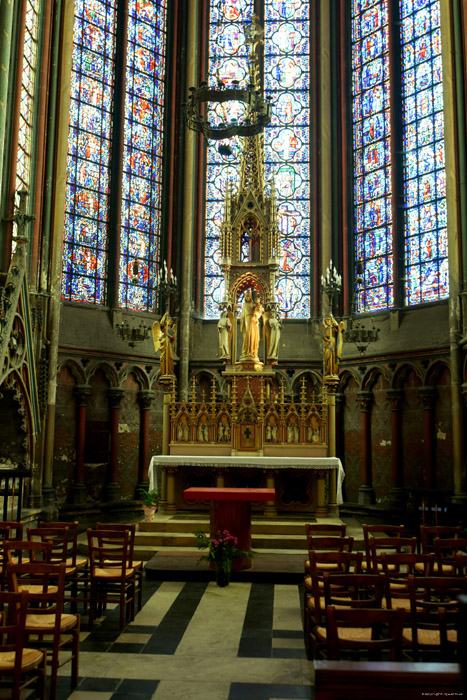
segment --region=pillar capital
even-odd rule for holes
[[[150,410],[152,402],[155,396],[155,392],[150,390],[140,390],[137,395],[138,400],[143,410]]]
[[[357,399],[360,403],[362,413],[363,412],[369,412],[371,408],[371,405],[373,401],[373,393],[370,391],[360,391],[356,393]]]
[[[400,403],[404,395],[403,391],[399,389],[390,388],[386,390],[386,394],[388,398],[391,403],[391,407],[394,412],[400,409]]]
[[[75,385],[73,389],[73,393],[76,399],[77,399],[78,405],[83,407],[87,406],[87,401],[88,397],[91,393],[91,386],[86,384],[81,385]]]
[[[116,387],[110,387],[107,392],[107,395],[111,408],[118,408],[123,397],[125,393],[124,389]]]
[[[437,396],[437,390],[433,387],[428,386],[424,386],[419,388],[419,395],[423,403],[424,409],[431,409],[434,401]]]

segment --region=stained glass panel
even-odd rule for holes
[[[275,179],[278,197],[281,255],[278,285],[276,292],[283,316],[294,318],[308,318],[310,314],[310,82],[310,41],[309,2],[298,1],[285,3],[274,0],[267,0],[264,4],[265,30],[264,65],[266,97],[271,100],[273,107],[272,125],[265,129],[265,159],[267,176]]]
[[[30,190],[31,147],[33,122],[37,48],[38,34],[38,17],[40,0],[28,0],[26,4],[26,18],[24,38],[24,46],[20,100],[18,143],[16,175],[16,184],[15,188],[17,192],[23,189]]]
[[[411,305],[447,298],[449,294],[447,252],[446,192],[445,183],[440,14],[439,0],[401,0],[402,76],[403,91],[404,143],[405,228],[406,304]]]
[[[119,301],[121,307],[145,311],[155,311],[156,293],[153,284],[159,259],[160,243],[161,189],[162,178],[163,116],[165,65],[166,0],[130,0],[129,9],[124,146],[124,164],[121,241]]]
[[[352,48],[353,140],[355,171],[354,184],[356,258],[363,270],[364,281],[357,300],[359,312],[373,311],[390,307],[393,303],[393,292],[391,182],[389,57],[388,36],[388,0],[352,0]]]
[[[63,298],[67,300],[100,304],[105,304],[106,296],[109,178],[110,155],[112,131],[112,108],[114,76],[115,30],[117,0],[76,0],[73,45],[73,55],[71,84],[70,121],[67,171],[62,288]]]
[[[309,2],[301,0],[285,3],[274,0],[264,2],[264,71],[265,93],[273,104],[272,126],[265,130],[265,175],[267,179],[275,178],[279,203],[279,216],[281,235],[281,261],[279,281],[276,291],[283,315],[298,318],[309,317],[310,293],[310,230],[309,83]],[[223,281],[219,266],[219,235],[223,212],[223,203],[226,181],[237,179],[239,146],[235,141],[230,144],[233,151],[233,156],[219,156],[216,143],[208,147],[206,228],[205,297],[205,314],[208,319],[218,317],[218,305],[224,294]],[[244,40],[244,25],[250,22],[253,5],[249,0],[234,2],[212,3],[210,23],[210,52],[209,75],[215,75],[228,84],[236,78],[240,83],[248,76],[247,49]]]

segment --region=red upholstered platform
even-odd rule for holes
[[[238,539],[238,549],[245,551],[251,551],[251,501],[275,501],[275,488],[256,488],[192,487],[184,490],[183,494],[186,500],[198,500],[211,501],[210,530],[211,538],[219,531],[227,530]],[[232,570],[247,569],[251,567],[251,560],[248,556],[232,560]]]

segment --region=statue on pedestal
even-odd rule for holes
[[[259,322],[263,314],[263,307],[259,295],[255,295],[254,300],[249,289],[245,294],[244,303],[242,309],[240,328],[243,335],[243,339],[242,354],[240,360],[251,359],[257,362],[259,361],[258,355],[259,339]]]
[[[174,375],[174,350],[177,334],[177,328],[167,311],[159,322],[154,322],[152,332],[155,351],[160,350],[160,371],[162,376],[167,375]]]
[[[343,345],[343,332],[345,328],[345,321],[337,322],[331,312],[324,320],[323,325],[324,353],[324,376],[338,376],[338,367]]]
[[[228,309],[224,308],[221,313],[220,319],[217,325],[219,336],[219,356],[221,360],[229,361],[231,357],[231,343],[233,326]]]
[[[264,333],[266,341],[266,356],[267,364],[276,365],[278,360],[280,335],[281,335],[282,322],[277,312],[274,308],[264,313]]]

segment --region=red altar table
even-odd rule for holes
[[[275,500],[275,488],[238,488],[193,487],[185,489],[183,493],[185,500],[211,501],[210,528],[211,538],[219,531],[227,530],[238,539],[238,548],[244,551],[251,551],[251,502]],[[232,561],[232,570],[246,569],[251,567],[252,562],[250,557],[242,557]]]

